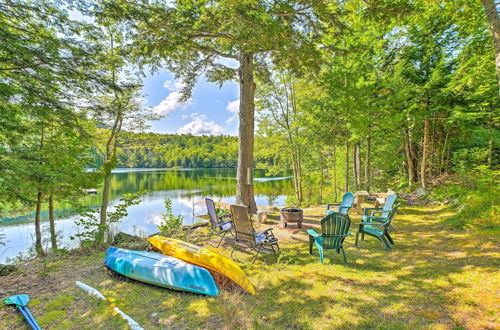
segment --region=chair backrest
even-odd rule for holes
[[[390,214],[393,208],[395,202],[397,198],[397,195],[395,194],[391,194],[387,196],[385,203],[382,210],[383,210],[381,217],[389,217]]]
[[[351,222],[349,216],[341,213],[333,212],[323,218],[321,221],[323,244],[323,247],[329,249],[338,249],[342,243],[346,236],[349,230]]]
[[[252,246],[255,246],[255,231],[252,224],[250,215],[246,206],[233,204],[230,206],[230,210],[233,221],[233,224],[235,232],[236,238],[249,241],[252,243]]]
[[[212,226],[215,227],[219,226],[220,224],[219,218],[218,218],[216,213],[215,204],[213,200],[209,198],[205,198],[205,201]]]
[[[394,217],[397,212],[398,207],[402,204],[401,203],[397,203],[392,209],[389,216],[387,221],[384,227],[386,231],[388,227],[389,227]]]
[[[348,215],[349,210],[351,209],[354,202],[355,197],[354,193],[350,192],[348,192],[343,195],[343,196],[341,204],[339,207],[338,212],[345,215]]]

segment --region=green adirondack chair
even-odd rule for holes
[[[383,207],[371,208],[363,208],[364,213],[362,217],[362,221],[365,222],[374,221],[379,222],[383,222],[387,221],[390,214],[393,208],[395,202],[397,198],[397,194],[391,194],[387,196],[386,201]],[[389,230],[395,230],[391,223]]]
[[[364,219],[359,225],[359,229],[356,235],[355,246],[358,247],[358,238],[361,233],[362,237],[362,240],[364,240],[364,234],[375,237],[382,242],[385,246],[386,250],[392,251],[391,244],[394,245],[393,239],[388,232],[389,228],[394,217],[400,204],[399,203],[394,206],[385,220],[380,217],[368,217],[366,221]]]
[[[319,252],[321,263],[324,263],[324,250],[335,250],[338,254],[342,251],[345,263],[348,264],[343,246],[343,243],[346,237],[351,235],[349,229],[351,221],[348,215],[335,212],[332,212],[324,217],[321,221],[322,234],[318,234],[315,230],[311,229],[306,230],[309,235],[309,240],[310,254],[312,254],[313,243],[315,243]]]
[[[355,197],[354,193],[350,192],[346,192],[343,196],[341,203],[335,203],[327,204],[326,206],[326,210],[325,214],[327,215],[331,213],[336,212],[346,215],[348,215],[349,210],[352,208]],[[338,207],[338,211],[334,211],[330,210],[330,206],[334,206]]]

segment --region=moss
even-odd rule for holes
[[[47,327],[64,321],[67,313],[67,311],[63,310],[51,310],[53,311],[49,311],[42,316],[36,318],[38,323],[39,323],[40,327]]]
[[[46,307],[48,309],[62,309],[69,308],[71,307],[71,303],[75,300],[76,296],[61,296],[49,302]]]

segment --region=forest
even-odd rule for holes
[[[35,315],[43,328],[94,329],[145,328],[286,329],[499,329],[498,307],[500,244],[500,145],[500,1],[489,0],[0,0],[0,262],[0,299],[0,327],[15,328],[26,326],[18,311],[35,330]],[[170,93],[181,106],[161,111],[148,100],[146,80],[165,76],[179,88]],[[178,118],[196,115],[200,124],[217,124],[217,135],[177,134]],[[208,84],[219,87],[221,93],[209,95],[222,108],[204,114],[206,103],[189,102]],[[224,109],[228,84],[240,99],[227,101],[238,109]],[[218,110],[231,117],[222,130]],[[33,316],[27,313],[28,295],[32,295]],[[133,316],[132,323],[117,306]],[[104,291],[97,295],[90,285]],[[195,214],[197,207],[208,214]]]
[[[39,215],[42,205],[53,205],[56,199],[77,199],[83,189],[95,187],[101,181],[104,193],[99,221],[105,226],[111,170],[116,167],[236,167],[238,186],[236,199],[256,211],[249,168],[265,169],[271,174],[293,172],[294,192],[289,203],[309,205],[338,199],[345,190],[428,189],[438,182],[442,193],[468,200],[470,194],[477,193],[476,198],[491,189],[498,173],[499,107],[498,18],[484,13],[498,13],[492,1],[353,1],[337,2],[333,1],[305,4],[285,1],[276,7],[266,2],[238,4],[223,0],[221,10],[211,13],[213,21],[198,21],[186,11],[172,11],[155,2],[139,9],[127,1],[82,1],[68,2],[10,1],[0,4],[1,33],[0,104],[0,193],[4,210],[16,205],[34,206]],[[162,65],[183,82],[183,98],[189,98],[198,78],[220,84],[229,81],[240,81],[239,136],[191,136],[147,133],[150,123],[161,116],[141,104],[141,74],[148,70],[155,71]],[[166,39],[151,27],[161,21],[163,10],[170,20],[186,20],[185,27],[166,26],[167,31],[178,38]],[[245,23],[220,28],[221,22],[241,16],[262,26],[258,33]],[[237,70],[220,62],[221,58],[239,61],[241,67]],[[75,19],[70,12],[94,19]],[[494,199],[488,199],[481,204],[496,205]],[[272,11],[281,11],[286,14],[275,16]]]
[[[237,138],[230,136],[201,136],[170,134],[140,133],[124,132],[118,144],[117,157],[117,167],[134,168],[235,168],[237,161]]]

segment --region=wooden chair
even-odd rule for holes
[[[346,215],[348,215],[349,210],[351,209],[354,201],[355,196],[352,192],[348,192],[343,195],[343,197],[341,203],[337,203],[329,204],[326,205],[326,210],[325,214],[327,215],[331,213],[336,212]],[[338,207],[337,211],[334,211],[330,210],[331,205],[332,206],[336,206]]]
[[[318,249],[321,263],[324,263],[324,250],[335,250],[338,254],[342,251],[345,263],[348,264],[343,246],[343,243],[346,237],[351,235],[349,232],[351,221],[348,215],[332,212],[324,217],[321,221],[322,234],[318,234],[314,229],[308,229],[310,254],[312,254],[313,243],[315,243]]]
[[[213,235],[222,236],[216,247],[219,247],[228,232],[234,237],[233,230],[233,226],[231,217],[228,213],[217,217],[216,211],[215,204],[213,200],[209,198],[205,198],[205,202],[207,207],[208,214],[210,219],[211,227],[209,236],[207,241],[211,241],[210,240]]]
[[[364,234],[375,237],[382,242],[385,246],[386,250],[392,251],[391,243],[393,246],[394,244],[393,240],[388,231],[392,221],[395,215],[400,204],[396,204],[392,209],[389,214],[385,219],[381,217],[377,217],[369,216],[359,224],[359,229],[356,235],[355,246],[358,247],[358,240],[359,234],[362,234],[362,240],[364,240]]]
[[[254,230],[251,218],[247,207],[242,205],[233,205],[230,206],[231,217],[232,216],[235,233],[235,241],[231,255],[232,258],[237,244],[242,243],[247,243],[256,253],[253,259],[252,263],[254,263],[261,252],[269,252],[276,253],[279,249],[278,239],[274,235],[271,227],[259,233]]]

